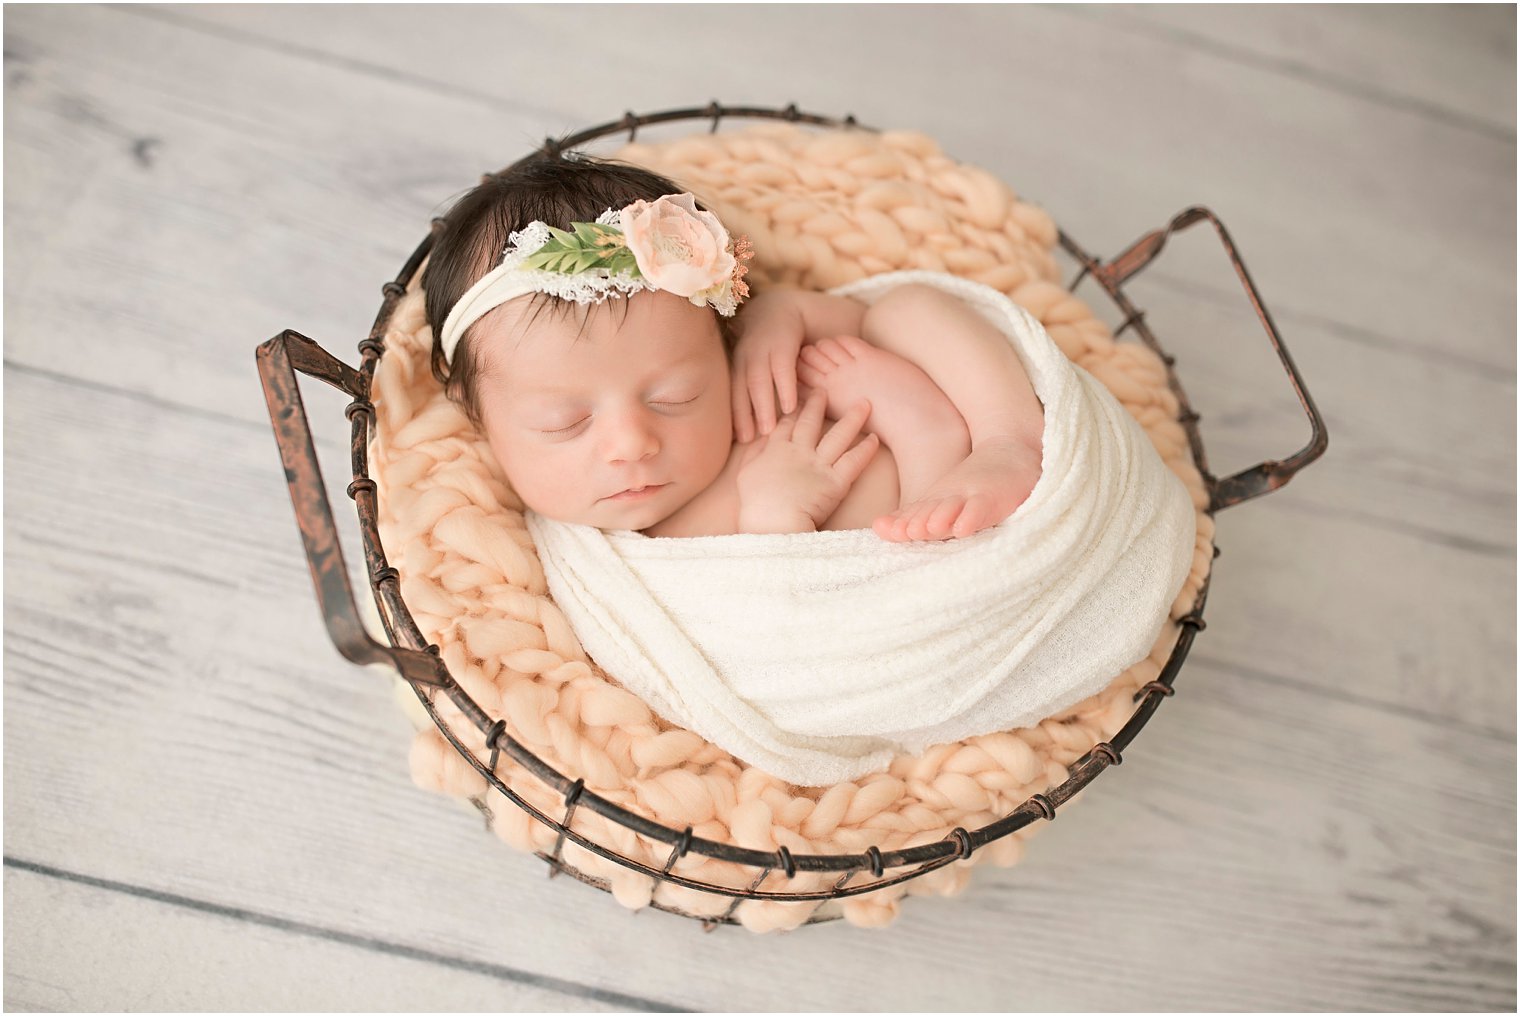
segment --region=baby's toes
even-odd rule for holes
[[[809,363],[798,361],[796,374],[801,383],[811,389],[825,389],[826,383],[826,374]],[[799,391],[799,403],[805,401]]]
[[[905,540],[923,540],[925,536],[925,522],[928,515],[933,509],[935,502],[918,501],[903,507],[900,512],[901,519],[899,528]]]
[[[954,495],[939,500],[925,515],[922,528],[923,534],[917,539],[939,540],[950,539],[954,534],[955,525],[966,506],[966,498]]]
[[[837,368],[835,362],[827,356],[814,345],[804,345],[799,352],[799,367],[804,365],[821,374],[826,374]]]
[[[848,335],[839,335],[835,340],[844,351],[854,358],[864,354],[869,354],[877,348],[858,336]]]
[[[835,365],[842,366],[852,362],[854,358],[853,354],[842,345],[840,341],[832,338],[825,338],[817,342],[814,347]]]
[[[953,535],[958,538],[963,538],[988,527],[999,520],[996,516],[996,505],[991,495],[977,494],[967,499],[964,510],[953,524]]]
[[[908,529],[924,502],[915,502],[903,506],[893,513],[887,514],[876,522],[880,524],[872,527],[882,536],[883,540],[890,540],[896,543],[905,543],[913,538],[906,534]]]

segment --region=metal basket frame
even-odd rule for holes
[[[940,841],[885,853],[874,846],[859,854],[794,855],[786,848],[765,852],[700,838],[633,813],[585,789],[584,780],[563,775],[523,746],[463,691],[415,623],[401,596],[398,572],[389,565],[378,535],[376,482],[368,476],[367,448],[375,423],[370,388],[393,310],[432,246],[442,220],[434,218],[431,231],[410,256],[395,279],[382,286],[383,303],[368,336],[358,344],[360,367],[352,368],[303,335],[288,329],[257,347],[256,358],[298,523],[327,631],[341,654],[355,664],[386,663],[408,682],[443,735],[494,790],[558,833],[552,853],[535,852],[548,863],[550,877],[561,871],[608,891],[608,882],[579,872],[561,857],[565,840],[656,880],[734,898],[722,917],[705,917],[653,902],[650,906],[701,920],[705,930],[737,922],[733,912],[744,899],[787,901],[830,900],[867,893],[926,875],[1040,819],[1052,821],[1058,809],[1109,767],[1119,765],[1128,746],[1167,696],[1198,632],[1204,630],[1203,612],[1212,575],[1212,562],[1171,655],[1158,677],[1135,692],[1136,709],[1111,740],[1096,744],[1069,767],[1066,781],[1032,796],[1002,818],[971,831],[959,826]],[[1088,277],[1097,282],[1123,315],[1114,339],[1130,329],[1164,361],[1194,461],[1210,493],[1209,515],[1280,488],[1328,447],[1325,426],[1223,223],[1207,209],[1194,205],[1104,263],[1058,229],[1060,246],[1082,266],[1067,288],[1071,293]],[[1267,460],[1222,479],[1210,473],[1194,413],[1174,371],[1175,358],[1164,350],[1122,287],[1160,254],[1169,236],[1205,220],[1213,225],[1312,427],[1309,443],[1285,460]],[[372,639],[360,618],[296,379],[296,372],[327,382],[353,398],[344,412],[351,424],[351,480],[346,491],[356,506],[369,583],[390,645]],[[837,129],[871,130],[854,121],[798,112],[797,108],[727,107],[715,102],[703,107],[633,115],[546,142],[522,160],[551,158],[587,142],[624,132],[631,142],[641,126],[687,120],[710,120],[713,132],[724,119],[776,119]],[[587,808],[647,838],[672,846],[663,868],[655,869],[587,839],[570,828],[577,808]],[[539,810],[512,791],[496,772],[504,755],[556,790],[565,803],[558,819]],[[672,869],[690,853],[759,869],[748,888],[715,885],[682,876]],[[490,756],[484,761],[465,745],[435,709],[434,698],[445,694],[483,736]],[[798,872],[841,872],[832,889],[806,892],[759,888],[773,872],[789,879]],[[491,819],[486,794],[471,800]],[[815,913],[809,923],[834,918]],[[849,884],[864,872],[871,881]]]

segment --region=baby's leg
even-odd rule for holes
[[[1005,520],[1028,496],[1039,477],[1043,439],[1044,412],[1020,360],[1005,335],[968,305],[949,294],[929,286],[905,285],[891,292],[869,308],[861,326],[862,338],[919,366],[949,398],[964,420],[970,435],[971,453],[930,485],[922,495],[876,522],[874,528],[883,538],[896,541],[963,537]]]
[[[876,434],[896,459],[899,499],[887,511],[919,500],[933,484],[972,450],[966,424],[950,400],[923,371],[901,357],[852,336],[841,336],[802,347],[797,367],[798,379],[806,388],[826,391],[829,413],[836,418],[863,399],[869,401],[872,410],[863,429]]]

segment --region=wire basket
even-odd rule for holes
[[[324,623],[338,651],[354,664],[386,663],[409,685],[441,733],[493,790],[473,801],[489,818],[496,794],[558,833],[552,852],[537,851],[553,875],[562,872],[609,892],[608,881],[579,872],[561,856],[566,841],[656,880],[733,898],[725,914],[711,918],[652,901],[650,906],[702,921],[705,930],[737,922],[733,912],[742,900],[825,901],[863,894],[922,877],[1038,820],[1053,821],[1057,810],[1110,766],[1120,765],[1124,752],[1165,698],[1173,694],[1175,680],[1199,631],[1212,574],[1211,564],[1173,650],[1159,676],[1136,691],[1131,717],[1110,740],[1098,743],[1069,766],[1067,780],[1031,797],[995,822],[973,829],[958,827],[940,841],[885,853],[874,846],[855,854],[793,854],[784,846],[772,854],[701,838],[641,816],[585,790],[585,782],[552,768],[510,735],[505,721],[490,716],[462,689],[419,629],[401,595],[398,571],[389,565],[378,535],[376,482],[368,475],[368,447],[375,421],[371,384],[392,312],[430,250],[442,220],[438,219],[393,280],[384,284],[381,308],[369,335],[358,344],[360,366],[354,369],[296,331],[288,330],[258,346],[255,356]],[[1223,223],[1205,207],[1187,208],[1107,262],[1091,255],[1061,230],[1058,243],[1081,267],[1066,289],[1091,281],[1101,288],[1123,318],[1113,337],[1131,329],[1166,365],[1168,386],[1178,401],[1191,456],[1209,492],[1208,515],[1280,488],[1328,447],[1325,426]],[[1170,236],[1203,221],[1212,224],[1312,427],[1309,444],[1285,460],[1267,460],[1222,479],[1210,473],[1194,413],[1174,371],[1175,358],[1164,350],[1123,286],[1160,255]],[[351,477],[346,493],[355,503],[369,584],[389,645],[373,639],[360,618],[296,379],[298,372],[327,383],[350,395]],[[631,142],[641,127],[681,121],[705,121],[714,132],[725,119],[773,119],[839,130],[866,130],[851,116],[838,119],[786,109],[723,106],[716,104],[625,117],[546,142],[521,161],[554,156],[595,140],[622,134]],[[584,807],[648,839],[671,846],[667,862],[658,870],[584,837],[572,828],[577,810]],[[544,813],[515,793],[497,774],[504,756],[557,792],[565,806],[558,816]],[[749,886],[738,888],[691,879],[674,870],[681,859],[693,854],[741,865],[757,872]],[[437,695],[446,696],[481,733],[490,752],[484,759],[467,747],[434,706]],[[830,890],[800,891],[760,888],[775,871],[790,879],[798,872],[839,873]],[[817,910],[807,924],[838,918]]]

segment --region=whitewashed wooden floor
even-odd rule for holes
[[[1513,7],[195,7],[10,6],[4,10],[5,249],[4,1002],[7,1009],[990,1010],[1515,1009],[1515,15]],[[255,372],[253,346],[292,326],[352,362],[390,279],[448,199],[552,132],[713,98],[820,111],[935,134],[951,154],[997,171],[1093,251],[1110,256],[1191,203],[1210,205],[1228,224],[1330,426],[1331,451],[1284,490],[1222,513],[1209,621],[1170,699],[1116,769],[1036,839],[1019,868],[979,873],[962,899],[915,899],[884,933],[834,923],[769,938],[628,910],[500,844],[455,804],[413,788],[407,773],[408,726],[383,679],[340,660],[321,627]],[[1296,451],[1309,431],[1214,239],[1195,227],[1136,283],[1198,409],[1215,473]],[[344,462],[343,397],[306,385],[331,480]]]

